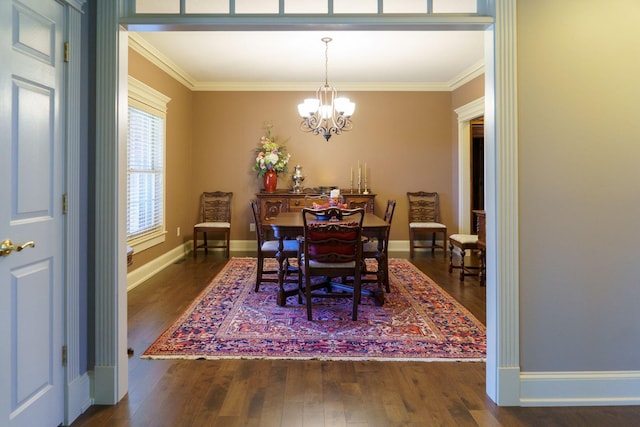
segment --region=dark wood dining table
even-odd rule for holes
[[[280,213],[275,217],[263,223],[264,227],[271,228],[275,237],[279,242],[279,247],[276,256],[278,263],[278,287],[277,304],[280,306],[286,306],[286,297],[298,294],[297,288],[288,290],[284,288],[285,270],[284,244],[283,243],[285,239],[294,239],[304,234],[304,226],[301,211],[295,212],[284,212]],[[382,284],[388,275],[386,268],[388,264],[386,261],[387,253],[384,243],[384,238],[390,226],[387,222],[383,219],[371,213],[365,213],[363,220],[363,236],[370,238],[376,238],[378,242],[379,260],[379,264],[384,267],[379,268],[379,275],[378,279],[379,289],[369,293],[375,298],[377,306],[384,304],[384,291]],[[363,291],[363,295],[369,292]]]

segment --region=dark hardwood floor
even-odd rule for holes
[[[73,427],[98,426],[331,426],[370,427],[385,426],[640,426],[640,407],[513,408],[496,406],[485,394],[485,363],[361,362],[263,360],[142,360],[138,357],[175,319],[211,280],[227,261],[221,254],[211,254],[195,259],[190,256],[170,266],[130,292],[128,296],[128,340],[135,353],[129,360],[129,394],[116,406],[92,406],[73,423]],[[463,304],[481,321],[485,321],[485,288],[480,287],[476,278],[467,278],[461,285],[456,271],[450,276],[442,253],[418,252],[413,262]],[[406,257],[408,253],[393,253],[392,257]],[[232,253],[232,256],[253,256],[249,253]]]

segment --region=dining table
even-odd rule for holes
[[[279,242],[276,257],[278,264],[278,285],[277,304],[285,307],[287,296],[298,295],[298,289],[285,289],[284,285],[286,272],[284,250],[284,239],[295,239],[304,235],[304,225],[301,210],[292,212],[283,212],[263,223],[264,227],[272,230],[274,237]],[[378,289],[361,291],[365,295],[373,296],[376,305],[384,305],[384,293],[383,284],[388,276],[386,257],[388,256],[387,249],[384,244],[386,235],[389,231],[390,225],[383,219],[371,213],[366,212],[363,219],[362,230],[363,237],[370,239],[377,238],[378,246],[378,260],[380,267],[378,271]]]

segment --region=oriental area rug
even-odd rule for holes
[[[391,292],[386,294],[384,306],[376,306],[370,298],[363,297],[358,312],[358,321],[351,321],[352,299],[346,298],[317,300],[313,307],[313,321],[307,321],[305,304],[299,304],[296,296],[288,298],[286,307],[279,307],[276,302],[277,285],[273,283],[262,283],[258,292],[254,291],[256,268],[256,258],[232,258],[223,269],[189,307],[140,357],[148,359],[213,359],[234,358],[257,359],[293,359],[410,361],[484,361],[486,356],[486,328],[476,318],[433,281],[406,259],[389,259],[389,271]],[[266,260],[265,269],[275,268],[275,260]]]

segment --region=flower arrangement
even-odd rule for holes
[[[277,173],[287,173],[288,171],[287,165],[291,155],[286,152],[286,148],[284,145],[277,143],[277,137],[272,134],[271,125],[266,127],[266,134],[261,137],[259,145],[255,152],[256,153],[255,164],[252,169],[255,173],[256,171],[258,177],[263,177],[267,171],[272,170]]]

